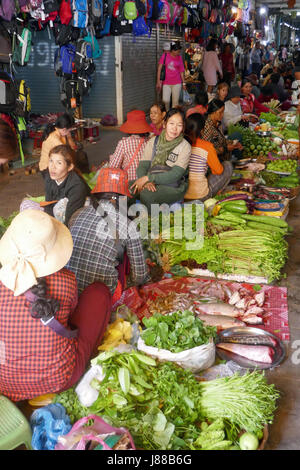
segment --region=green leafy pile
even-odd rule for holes
[[[56,403],[66,403],[75,420],[80,418],[84,410],[86,415],[97,414],[114,426],[127,428],[132,435],[137,448],[163,450],[194,449],[193,443],[200,437],[202,429],[197,426],[199,422],[223,419],[231,432],[226,432],[226,439],[233,441],[238,429],[243,429],[249,432],[256,432],[263,429],[264,425],[272,422],[276,406],[276,401],[279,395],[272,385],[268,385],[263,374],[258,371],[248,372],[243,376],[236,375],[207,382],[198,382],[192,373],[171,363],[157,363],[153,359],[135,351],[124,353],[112,351],[99,354],[91,363],[102,366],[105,376],[104,381],[92,380],[91,385],[99,391],[98,397],[91,408],[79,408],[75,398],[74,409],[70,409],[71,398],[64,392],[56,397]],[[71,397],[75,394],[72,388]]]
[[[208,343],[211,338],[216,338],[216,328],[207,326],[197,317],[191,312],[187,310],[183,311],[178,311],[169,315],[155,314],[149,318],[144,317],[142,321],[146,328],[142,333],[141,336],[147,346],[151,346],[161,349],[165,349],[175,353],[190,349]]]
[[[9,226],[16,215],[18,215],[18,213],[19,212],[15,211],[7,218],[0,217],[0,238],[1,238]]]
[[[288,244],[281,233],[261,231],[252,229],[246,230],[233,230],[220,233],[218,247],[223,253],[224,258],[222,264],[223,272],[228,273],[261,276],[265,277],[271,282],[281,277],[281,270],[286,262],[288,255]]]

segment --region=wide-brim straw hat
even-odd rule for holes
[[[147,123],[146,119],[146,115],[144,111],[138,110],[134,110],[127,113],[127,120],[120,127],[120,131],[130,134],[137,134],[148,133],[152,132],[151,126]]]
[[[129,191],[128,184],[128,179],[127,172],[121,169],[117,168],[102,168],[99,172],[96,184],[91,193],[114,193],[126,196],[131,198],[132,196]]]
[[[15,296],[20,295],[37,283],[37,278],[50,275],[58,271],[64,267],[70,259],[73,249],[73,242],[71,234],[68,228],[63,224],[43,211],[31,209],[27,209],[17,215],[12,222],[0,240],[0,261],[2,265],[0,272],[0,279],[4,285],[13,291]]]

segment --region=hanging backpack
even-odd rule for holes
[[[136,19],[138,15],[138,10],[137,12],[136,4],[134,0],[125,0],[123,12],[125,19],[132,21]]]
[[[162,4],[162,8],[160,12],[159,17],[156,21],[157,23],[164,24],[169,24],[170,20],[170,6],[167,0],[161,0]]]
[[[73,71],[75,58],[76,48],[73,44],[69,44],[61,46],[60,51],[61,68],[62,74],[72,74]]]
[[[96,28],[95,31],[95,36],[97,39],[101,39],[102,37],[110,34],[111,22],[112,16],[106,16],[105,19],[105,21],[103,29],[100,29]]]
[[[88,95],[90,91],[90,89],[92,85],[92,76],[84,72],[80,72],[82,73],[79,73],[77,78],[78,84],[78,92],[80,96]]]
[[[151,18],[153,21],[157,21],[159,17],[164,6],[162,0],[152,0],[153,5],[152,8],[152,14]]]
[[[81,97],[78,90],[78,81],[74,79],[70,79],[62,78],[60,85],[60,98],[63,105],[64,106],[68,109],[73,108],[75,108],[81,104]]]
[[[135,0],[137,10],[138,14],[138,16],[145,16],[147,11],[146,5],[145,4],[143,0]]]
[[[78,39],[80,35],[80,30],[79,28],[75,28],[70,25],[55,23],[54,26],[53,31],[55,42],[56,45],[60,46],[65,45],[73,41]]]
[[[76,44],[75,58],[74,62],[74,66],[77,72],[83,71],[84,70],[88,70],[89,67],[92,61],[92,49],[91,44],[90,44],[86,41],[83,39],[79,39]]]
[[[14,0],[1,0],[0,5],[0,17],[7,21],[11,21],[15,13],[15,4]]]
[[[45,15],[46,17],[50,15],[51,13],[60,11],[59,10],[59,4],[58,0],[43,0],[43,4]]]
[[[6,63],[6,64],[10,63],[10,62],[12,55],[12,42],[11,37],[9,33],[5,27],[0,22],[0,62],[1,64]]]
[[[32,45],[32,34],[29,29],[24,27],[20,32],[20,28],[17,28],[14,34],[13,39],[13,54],[12,61],[18,65],[24,66],[28,63],[31,51]]]
[[[15,114],[20,117],[24,117],[27,118],[28,114],[29,113],[31,109],[30,90],[26,85],[25,81],[22,79],[15,82],[17,91]]]
[[[88,24],[89,17],[88,12],[88,5],[87,0],[72,0],[73,23],[74,28],[75,27],[82,28],[86,28]]]
[[[104,26],[104,11],[103,0],[89,0],[89,5],[88,3],[89,9],[89,20],[90,24],[95,25],[102,24],[100,25]]]
[[[29,0],[29,5],[30,3],[31,10],[35,10],[36,9],[41,8],[43,1],[44,0]]]
[[[12,113],[14,111],[16,104],[16,89],[14,81],[8,73],[4,71],[0,71],[0,112],[8,114]]]
[[[132,29],[132,33],[135,37],[147,35],[148,35],[149,38],[151,35],[151,30],[149,26],[147,24],[144,17],[142,16],[140,16],[133,21]]]
[[[113,36],[118,36],[127,33],[132,33],[132,29],[133,29],[132,23],[130,23],[126,20],[120,21],[117,18],[113,17],[111,19],[110,34]]]
[[[59,10],[59,12],[60,22],[64,25],[69,25],[69,24],[72,19],[71,0],[62,0]]]
[[[183,7],[179,5],[175,2],[172,2],[173,10],[170,22],[170,26],[174,26],[177,21],[178,23],[178,21],[183,10]]]
[[[145,15],[146,19],[152,19],[153,7],[153,0],[147,0],[147,4],[146,13]]]
[[[102,54],[100,47],[95,35],[95,31],[91,28],[88,30],[88,34],[84,37],[84,40],[90,44],[92,51],[92,58],[95,59],[99,58]]]

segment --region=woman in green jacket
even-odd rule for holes
[[[137,169],[137,173],[138,179],[131,183],[130,189],[135,197],[151,211],[151,204],[160,204],[164,203],[171,204],[183,200],[188,185],[187,176],[187,171],[191,150],[191,146],[184,138],[185,121],[183,112],[176,108],[172,108],[167,113],[164,120],[164,129],[160,135],[152,138],[148,142],[145,148],[143,156]]]

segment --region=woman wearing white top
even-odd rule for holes
[[[223,118],[223,129],[227,129],[230,124],[236,124],[241,121],[245,123],[249,121],[249,117],[243,114],[240,103],[241,89],[237,86],[230,88],[228,95],[228,99],[225,103],[225,108]]]

